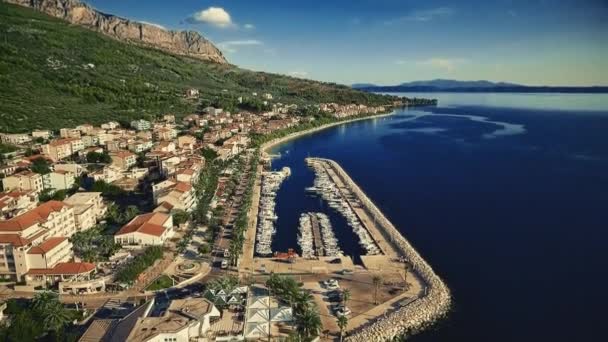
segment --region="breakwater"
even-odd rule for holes
[[[413,271],[423,280],[425,287],[424,292],[417,298],[355,330],[351,332],[346,341],[382,341],[391,339],[396,336],[414,334],[444,316],[449,310],[451,303],[451,295],[449,290],[442,280],[435,273],[431,267],[419,254],[415,249],[401,234],[341,167],[338,163],[332,160],[320,158],[309,158],[325,163],[331,167],[358,198],[369,213],[376,218],[376,224],[387,240],[392,242],[394,248],[399,253],[411,264]]]

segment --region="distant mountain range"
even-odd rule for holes
[[[520,92],[524,93],[541,92],[587,93],[608,93],[608,86],[602,86],[581,87],[561,86],[529,86],[511,83],[501,82],[493,82],[485,80],[473,81],[463,81],[443,79],[435,79],[436,80],[406,82],[398,85],[390,86],[381,86],[367,83],[353,84],[352,87],[356,89],[373,92]]]

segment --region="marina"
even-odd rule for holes
[[[255,250],[258,255],[264,256],[268,256],[272,255],[272,247],[271,249],[273,235],[276,233],[275,222],[278,218],[275,212],[276,200],[276,194],[281,184],[291,173],[289,167],[285,167],[279,171],[265,172],[262,176],[261,194],[260,198],[258,216],[258,225],[257,229]]]
[[[323,256],[332,257],[341,256],[342,252],[339,247],[337,238],[335,237],[329,217],[323,213],[318,213],[311,212],[301,214],[299,230],[298,243],[302,251],[302,257],[310,259]]]
[[[308,158],[306,160],[307,165],[314,170],[316,176],[314,182],[314,186],[306,188],[306,191],[319,196],[328,203],[331,208],[345,217],[349,225],[359,238],[359,243],[363,248],[367,255],[377,255],[382,254],[382,252],[355,212],[354,208],[361,208],[361,203],[344,187],[339,187],[330,177],[331,170],[323,163],[321,163],[314,159]]]

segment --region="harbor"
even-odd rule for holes
[[[294,235],[296,243],[286,253],[270,249],[277,219],[274,204],[281,184],[289,173],[283,171],[261,171],[259,185],[259,205],[254,244],[256,253],[243,264],[240,274],[251,279],[263,279],[269,274],[290,274],[298,277],[305,288],[310,290],[320,311],[323,325],[334,336],[339,332],[335,322],[335,304],[327,301],[328,290],[322,285],[329,279],[339,280],[341,288],[350,290],[358,299],[349,304],[350,313],[347,339],[354,341],[382,340],[403,334],[415,332],[443,316],[450,307],[451,297],[448,288],[413,248],[338,164],[331,160],[318,158],[306,158],[305,163],[314,176],[302,190],[325,207],[324,211],[304,211],[299,214],[297,224],[283,233]],[[336,234],[337,229],[333,224],[339,217],[355,239],[342,241]],[[355,243],[360,246],[360,263],[355,263],[352,255],[344,254],[341,247]],[[375,278],[383,279],[374,295],[371,290]],[[293,253],[296,246],[299,253]]]
[[[255,251],[258,255],[265,256],[270,256],[273,252],[271,247],[273,235],[276,233],[275,222],[278,218],[275,212],[276,200],[276,193],[282,183],[291,173],[290,169],[286,167],[279,171],[273,171],[265,172],[262,176],[261,194],[259,202],[258,223],[256,238]]]

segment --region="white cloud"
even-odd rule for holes
[[[226,41],[218,43],[217,46],[221,49],[227,52],[232,53],[236,52],[238,49],[238,47],[249,46],[258,46],[263,45],[263,42],[256,40],[251,39],[249,40],[242,40]]]
[[[449,17],[454,14],[454,9],[447,7],[440,7],[436,8],[422,10],[417,10],[413,11],[406,15],[398,18],[386,21],[385,22],[386,25],[391,25],[398,24],[404,22],[426,22],[441,18]]]
[[[437,69],[441,69],[445,71],[450,72],[454,71],[458,66],[466,62],[466,60],[458,58],[453,59],[447,58],[432,58],[416,62],[417,65],[431,67]]]
[[[189,19],[190,22],[207,24],[221,28],[235,27],[235,25],[232,21],[230,14],[227,11],[220,7],[211,7],[200,11],[193,14]]]
[[[409,62],[408,60],[400,59],[398,60],[397,61],[396,59],[395,64],[400,65],[404,65],[408,63]]]
[[[252,24],[246,23],[248,24],[243,25],[243,28],[247,30],[251,30],[255,29],[255,26]]]
[[[291,76],[301,78],[307,77],[308,76],[308,72],[304,71],[291,71],[287,73],[289,74],[287,75]]]
[[[156,27],[160,29],[167,30],[167,28],[166,27],[159,24],[158,24],[151,22],[143,21],[139,21],[139,23]]]

